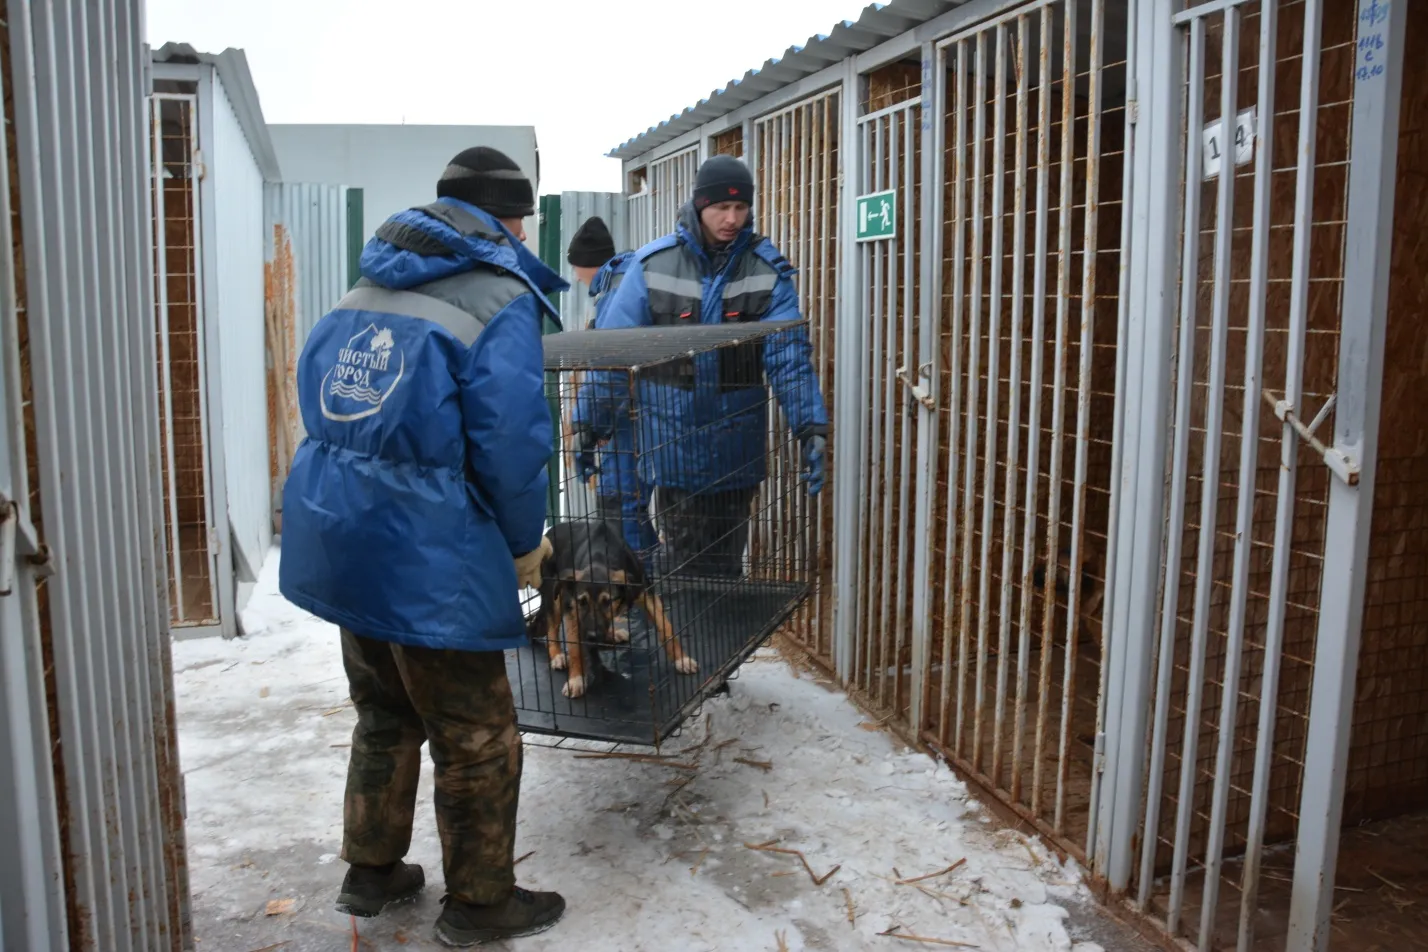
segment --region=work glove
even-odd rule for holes
[[[577,436],[577,450],[575,454],[575,464],[578,476],[581,482],[588,482],[600,471],[596,461],[596,448],[599,441],[592,429],[588,427],[580,427]]]
[[[542,537],[540,544],[537,548],[523,555],[513,557],[518,581],[519,588],[539,589],[542,581],[542,565],[545,559],[551,556],[553,552],[552,545],[548,538]]]
[[[823,487],[825,479],[825,437],[818,435],[812,435],[805,440],[803,446],[803,471],[799,478],[808,484],[809,495],[817,495]]]

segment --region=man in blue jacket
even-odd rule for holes
[[[638,479],[636,468],[637,452],[633,424],[628,413],[623,413],[611,421],[611,436],[601,449],[596,460],[596,491],[600,517],[621,527],[624,538],[633,550],[648,561],[657,543],[649,511],[652,488]],[[613,239],[602,219],[594,216],[582,224],[572,237],[567,256],[577,280],[587,285],[589,295],[594,301],[595,313],[590,326],[594,326],[612,298],[633,255],[629,251],[616,255]],[[577,426],[582,422],[577,405]]]
[[[314,328],[298,362],[298,395],[307,437],[298,449],[285,489],[280,590],[290,601],[341,628],[342,653],[356,715],[345,800],[342,857],[350,866],[337,901],[340,912],[374,917],[388,904],[414,897],[424,886],[423,870],[402,861],[410,845],[422,743],[429,743],[435,770],[435,801],[447,893],[435,930],[440,941],[458,947],[544,931],[564,913],[561,896],[516,888],[513,857],[522,752],[502,651],[527,643],[519,590],[538,586],[541,560],[550,548],[543,538],[551,423],[543,389],[541,315],[556,315],[545,295],[568,287],[523,246],[522,219],[535,213],[533,186],[510,158],[492,149],[475,147],[453,158],[437,184],[438,202],[396,214],[379,228],[361,255],[362,280]]]
[[[741,576],[753,495],[767,474],[767,415],[765,384],[772,388],[802,449],[804,481],[815,495],[823,487],[827,416],[806,333],[800,327],[692,359],[691,366],[656,367],[641,377],[638,395],[639,477],[655,487],[655,514],[664,542],[666,566],[675,574]],[[768,239],[753,232],[750,210],[754,197],[754,180],[744,163],[730,156],[714,156],[698,169],[692,201],[682,209],[674,232],[637,250],[613,296],[596,319],[599,329],[800,319],[793,268]],[[593,467],[593,442],[608,434],[614,387],[604,379],[581,434],[582,466]]]

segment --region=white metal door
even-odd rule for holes
[[[1389,67],[1396,51],[1385,0],[1363,0],[1355,11],[1323,0],[1214,0],[1192,5],[1156,4],[1148,21],[1146,215],[1142,356],[1135,374],[1135,437],[1127,443],[1130,498],[1122,511],[1114,629],[1126,633],[1108,749],[1114,753],[1100,816],[1105,869],[1112,890],[1130,887],[1139,907],[1200,949],[1253,949],[1268,845],[1298,842],[1288,950],[1326,949],[1362,596],[1379,378],[1397,115],[1397,74],[1371,68],[1359,76],[1365,51]],[[1320,102],[1323,89],[1351,89],[1352,97]],[[1358,47],[1358,59],[1324,53]]]
[[[668,234],[674,230],[680,208],[691,200],[699,162],[699,147],[695,146],[688,149],[660,159],[650,163],[648,180],[651,228],[650,240]]]
[[[875,703],[905,718],[911,705],[911,639],[909,631],[913,554],[911,509],[915,484],[913,461],[919,406],[908,383],[919,377],[919,205],[921,182],[921,96],[914,97],[858,118],[858,196],[886,192],[893,206],[894,228],[886,237],[860,242],[857,255],[862,319],[866,324],[859,374],[866,408],[861,415],[857,577],[853,610],[856,641],[850,680]],[[850,434],[844,434],[842,444],[847,453]]]
[[[1129,6],[1125,0],[1033,0],[940,40],[929,59],[935,72],[937,162],[931,243],[939,321],[927,359],[933,366],[937,413],[929,428],[936,455],[929,463],[927,592],[917,614],[929,616],[918,664],[926,702],[916,727],[935,747],[1018,813],[1076,853],[1092,839],[1102,729],[1106,646],[1104,608],[1119,461],[1114,454],[1121,403],[1119,340],[1125,312],[1117,280],[1128,259],[1116,235],[1123,230]]]
[[[800,312],[807,320],[813,360],[829,408],[834,391],[835,303],[838,203],[838,163],[836,145],[840,129],[841,92],[836,88],[800,101],[754,121],[748,153],[756,184],[755,229],[769,238],[796,269]],[[832,662],[832,567],[837,554],[832,543],[832,510],[835,433],[826,462],[827,484],[818,496],[809,498],[798,478],[801,466],[796,447],[781,435],[786,424],[781,408],[770,420],[770,448],[779,448],[767,490],[773,497],[768,516],[756,524],[754,545],[761,551],[784,551],[796,574],[809,573],[814,588],[808,603],[791,621],[788,629],[799,643],[824,660]],[[773,538],[777,531],[792,532],[792,538]]]
[[[200,153],[197,96],[181,94],[156,94],[151,101],[151,140],[156,314],[158,341],[166,532],[169,557],[171,619],[175,628],[217,625],[220,619],[218,544],[215,529],[206,341],[200,185],[204,172]]]

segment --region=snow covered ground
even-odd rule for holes
[[[578,946],[584,952],[918,949],[963,943],[985,950],[1100,952],[1093,942],[1073,942],[1064,907],[1084,908],[1089,898],[1074,869],[1064,868],[1037,842],[1000,828],[946,768],[902,746],[866,720],[833,686],[764,650],[741,671],[730,698],[714,701],[672,746],[694,770],[621,759],[593,759],[528,738],[517,850],[522,884],[562,891],[570,908],[558,928],[510,947],[535,952]],[[186,775],[189,849],[195,930],[199,950],[296,952],[351,947],[351,922],[331,907],[346,866],[339,860],[343,789],[352,722],[335,629],[289,605],[276,593],[277,555],[269,559],[244,619],[246,639],[185,641],[174,644],[182,764]],[[439,948],[430,935],[443,889],[427,762],[410,859],[425,866],[429,886],[420,901],[359,924],[361,949]],[[748,848],[747,843],[802,851],[818,884],[795,855]],[[944,940],[942,945],[879,935],[888,932]]]

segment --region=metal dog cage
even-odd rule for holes
[[[803,471],[804,443],[789,426],[787,409],[822,399],[811,376],[765,371],[767,354],[808,350],[806,322],[761,322],[567,332],[544,337],[545,366],[559,396],[559,435],[549,470],[559,501],[550,531],[556,552],[544,564],[542,589],[525,593],[532,644],[506,656],[520,727],[530,733],[659,746],[805,601],[812,587],[816,545]]]

